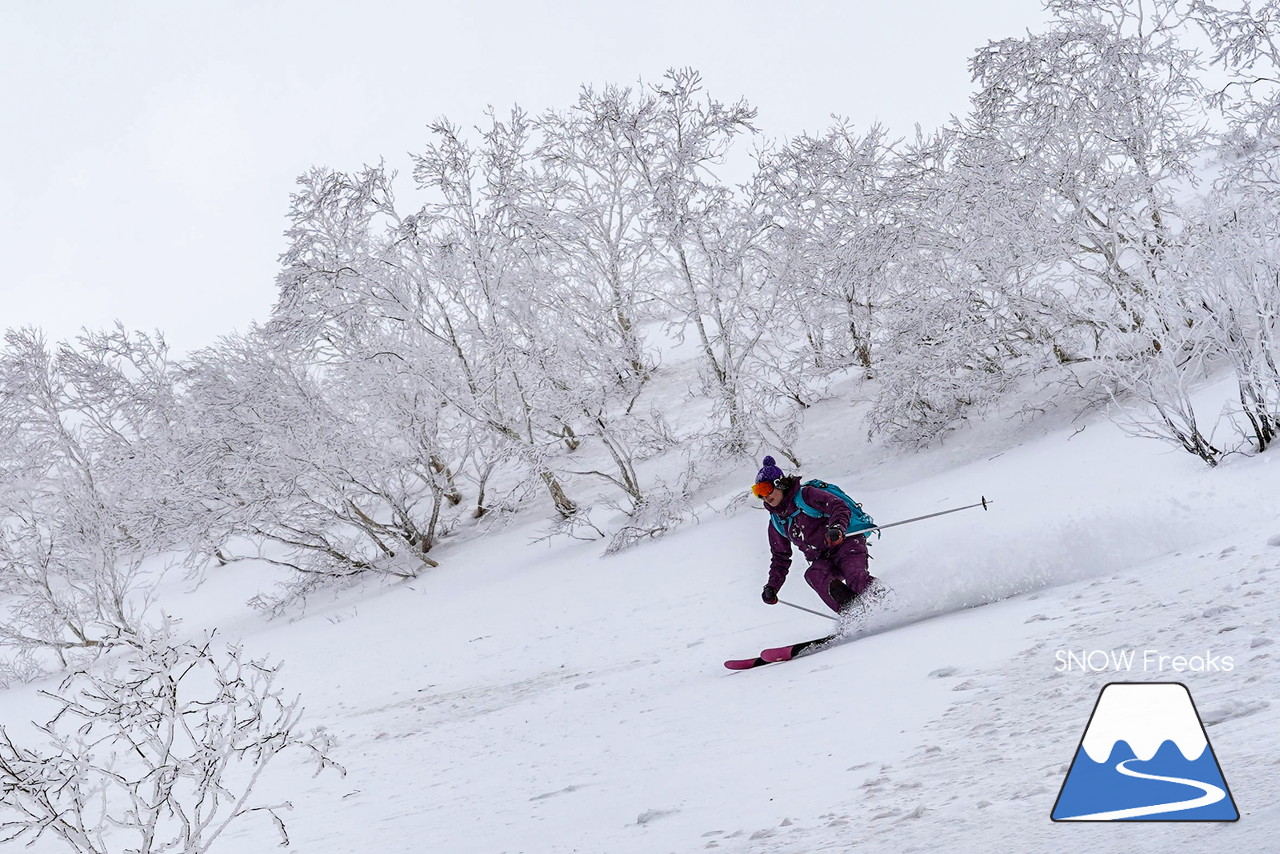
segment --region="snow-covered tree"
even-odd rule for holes
[[[0,436],[6,438],[0,450],[0,591],[9,594],[0,623],[0,643],[21,662],[23,672],[33,672],[43,651],[65,664],[76,650],[95,653],[123,632],[134,633],[142,627],[148,586],[139,579],[145,557],[180,543],[170,514],[180,514],[185,499],[170,444],[175,408],[175,370],[162,339],[122,331],[83,334],[76,345],[65,344],[52,352],[36,329],[9,330],[0,353]]]
[[[568,110],[547,112],[536,122],[541,139],[536,153],[548,187],[543,222],[555,252],[555,280],[570,297],[563,305],[574,321],[575,331],[599,353],[620,353],[623,362],[614,381],[633,396],[639,392],[655,368],[655,353],[642,337],[641,323],[655,320],[656,254],[645,220],[648,199],[641,164],[628,154],[639,118],[631,115],[632,93],[627,89],[609,85],[598,91],[589,85],[581,90],[577,102]]]
[[[205,525],[192,542],[219,562],[248,558],[264,559],[296,570],[300,575],[285,597],[303,593],[317,582],[369,573],[409,578],[435,563],[427,554],[435,540],[439,504],[431,499],[449,488],[432,468],[430,448],[433,425],[429,411],[410,414],[397,422],[362,397],[382,390],[376,384],[352,393],[349,376],[328,374],[259,329],[244,336],[232,336],[192,357],[184,384],[199,421],[188,441],[210,450],[192,477],[205,504]]]
[[[1211,40],[1214,50],[1212,62],[1225,70],[1230,78],[1210,95],[1211,103],[1222,111],[1229,121],[1220,149],[1223,176],[1228,182],[1262,187],[1274,192],[1280,181],[1280,1],[1266,0],[1256,6],[1249,2],[1229,6],[1198,0],[1193,3],[1194,16]]]
[[[1037,214],[1046,228],[1055,230],[1063,258],[1075,271],[1072,299],[1081,306],[1081,319],[1100,331],[1142,336],[1155,348],[1167,329],[1144,329],[1147,314],[1141,304],[1164,270],[1164,258],[1179,217],[1176,192],[1195,181],[1191,166],[1206,140],[1197,53],[1179,40],[1189,24],[1183,0],[1054,0],[1047,5],[1054,18],[1048,32],[990,43],[973,57],[972,70],[980,88],[964,130],[987,141],[987,157],[999,152],[1017,168],[1007,171],[1010,189],[1040,203]]]
[[[479,147],[466,141],[457,127],[443,121],[431,125],[435,139],[415,158],[414,178],[420,188],[434,196],[413,219],[414,250],[425,259],[428,281],[447,318],[459,382],[450,391],[449,402],[490,438],[503,456],[527,470],[543,485],[560,517],[569,518],[577,512],[551,462],[553,448],[568,437],[554,401],[556,349],[554,325],[544,324],[530,298],[550,281],[550,267],[543,244],[547,241],[545,186],[533,164],[532,126],[528,116],[516,108],[505,122],[494,117]]]
[[[457,504],[463,500],[455,474],[465,466],[470,440],[449,441],[457,433],[448,429],[459,413],[448,405],[452,388],[471,381],[465,342],[445,301],[432,283],[416,241],[418,222],[414,217],[404,217],[396,207],[393,174],[380,165],[349,174],[317,169],[299,178],[291,212],[290,244],[279,279],[279,297],[268,329],[270,336],[330,378],[335,389],[344,385],[353,396],[350,405],[400,412],[401,443],[417,447],[422,463],[434,474],[422,480],[431,490],[433,503]],[[477,507],[484,508],[484,476],[479,477]]]
[[[1149,324],[1168,326],[1158,349],[1133,339],[1128,350],[1118,349],[1098,360],[1103,375],[1124,402],[1144,405],[1123,422],[1136,434],[1169,441],[1214,466],[1227,454],[1244,449],[1266,451],[1280,436],[1280,252],[1277,242],[1277,207],[1269,193],[1259,191],[1253,194],[1215,193],[1190,214],[1176,252],[1170,252],[1168,274],[1145,302]],[[1236,400],[1219,401],[1207,396],[1206,383],[1227,368],[1235,375]],[[1243,441],[1220,434],[1222,425],[1235,425]]]
[[[414,217],[413,248],[422,254],[430,285],[454,320],[450,324],[460,343],[452,355],[464,363],[465,384],[455,384],[446,397],[500,453],[542,482],[569,529],[584,526],[599,533],[560,486],[560,475],[588,476],[620,489],[624,512],[634,520],[652,490],[638,472],[637,463],[670,445],[669,429],[659,414],[636,403],[655,364],[637,324],[654,310],[643,305],[655,276],[651,239],[642,231],[638,167],[618,150],[622,129],[607,122],[617,115],[617,91],[598,96],[585,92],[578,113],[545,116],[534,128],[518,109],[507,122],[494,121],[478,146],[469,144],[446,122],[435,125],[436,142],[417,158],[415,176],[423,190],[438,197]]]
[[[780,302],[786,314],[799,323],[806,346],[801,361],[790,369],[795,372],[816,369],[824,374],[854,365],[873,376],[873,352],[904,243],[902,186],[897,182],[899,160],[884,128],[876,125],[861,135],[843,121],[819,136],[802,135],[770,155],[762,165],[762,177],[768,182],[771,211],[779,227],[768,236],[768,249],[778,269]]]
[[[727,104],[702,95],[701,77],[691,69],[669,70],[661,82],[615,100],[615,108],[606,118],[626,141],[628,159],[643,178],[647,199],[645,222],[667,285],[662,294],[672,326],[679,335],[695,335],[703,394],[712,401],[722,434],[719,444],[731,452],[740,452],[760,441],[751,421],[781,414],[750,389],[761,346],[773,322],[776,294],[762,240],[771,226],[760,187],[751,188],[741,200],[715,174],[737,136],[753,131],[754,109],[744,102]]]
[[[1144,323],[1167,327],[1158,347],[1150,347],[1144,338],[1133,336],[1118,341],[1094,363],[1108,391],[1125,414],[1118,421],[1132,435],[1168,442],[1215,466],[1229,450],[1217,432],[1221,422],[1220,413],[1206,414],[1197,407],[1196,394],[1213,373],[1223,353],[1217,335],[1219,328],[1209,309],[1202,289],[1182,270],[1164,277],[1143,298]],[[1200,310],[1188,309],[1189,298],[1201,301]]]
[[[1191,273],[1202,285],[1202,305],[1209,322],[1214,344],[1231,367],[1236,379],[1239,409],[1232,408],[1242,422],[1242,433],[1256,451],[1265,451],[1280,438],[1280,209],[1271,193],[1260,190],[1246,196],[1211,196],[1194,225],[1187,262]]]

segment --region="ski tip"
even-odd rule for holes
[[[790,660],[793,656],[794,651],[792,646],[788,646],[777,648],[764,650],[761,654],[761,658],[768,662],[773,663]]]
[[[741,660],[728,660],[724,662],[724,666],[731,670],[741,670],[750,669],[757,666],[758,659],[743,659]]]

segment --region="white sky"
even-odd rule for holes
[[[702,72],[707,92],[724,102],[743,97],[759,109],[758,126],[769,139],[824,129],[835,112],[864,128],[877,121],[904,135],[918,122],[928,129],[965,110],[971,88],[966,61],[983,43],[1039,28],[1045,16],[1036,0],[767,2],[763,0],[648,0],[644,3],[391,0],[230,0],[202,3],[9,0],[0,6],[0,163],[0,326],[37,325],[56,341],[119,321],[129,328],[162,330],[177,352],[189,351],[268,316],[294,177],[317,164],[345,170],[385,158],[391,167],[409,171],[408,152],[420,150],[429,120],[444,115],[466,127],[479,122],[488,103],[503,111],[517,103],[530,112],[570,105],[582,83],[657,81],[668,67],[691,66]]]

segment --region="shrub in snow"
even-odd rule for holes
[[[9,730],[0,726],[0,842],[33,841],[48,834],[61,839],[75,852],[150,854],[173,851],[195,854],[207,852],[233,822],[258,811],[272,820],[286,845],[288,840],[280,813],[292,806],[286,801],[258,804],[251,796],[268,764],[283,751],[307,753],[320,770],[339,767],[327,756],[331,741],[322,731],[303,732],[299,700],[285,698],[275,684],[278,666],[247,659],[238,646],[217,650],[212,643],[171,645],[140,640],[134,653],[108,673],[74,672],[51,697],[61,708],[39,731],[45,737],[43,746],[20,745]]]

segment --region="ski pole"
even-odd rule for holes
[[[985,511],[993,501],[981,496],[980,502],[964,506],[894,522],[852,532],[853,535],[864,535],[876,531],[881,531],[885,529],[939,516],[981,506]]]
[[[778,598],[778,602],[796,609],[821,617],[832,619],[838,619],[832,614],[825,614]]]

